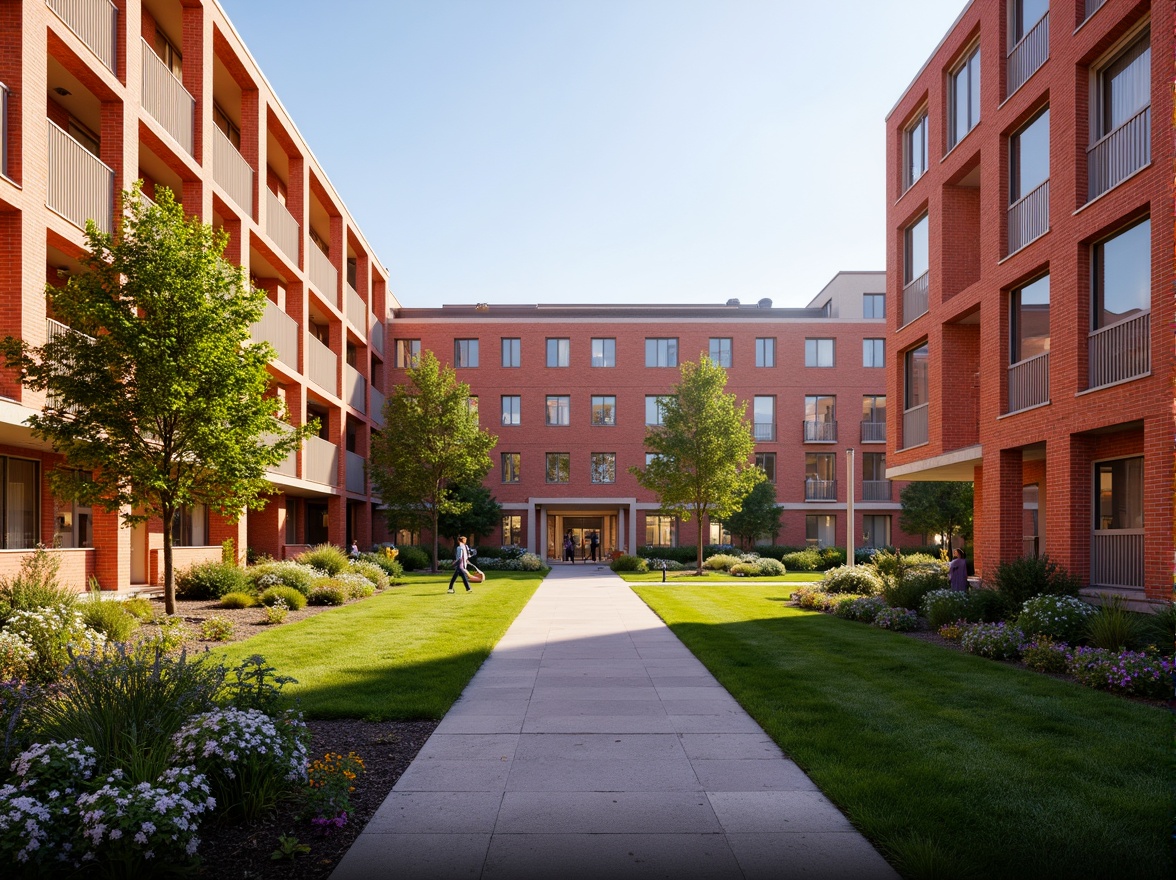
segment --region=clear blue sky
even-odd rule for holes
[[[803,305],[839,270],[884,269],[884,118],[962,9],[964,0],[842,0],[817,4],[789,0],[246,0],[220,1],[390,275],[392,289],[403,306],[424,307],[450,303],[719,302],[772,297],[776,305]]]

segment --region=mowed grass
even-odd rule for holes
[[[544,578],[541,572],[487,572],[487,580],[466,595],[459,579],[455,596],[445,593],[450,575],[408,575],[406,584],[293,624],[276,626],[220,652],[232,663],[258,653],[281,674],[298,679],[284,691],[309,718],[354,718],[370,720],[441,719]]]
[[[1009,665],[951,651],[892,632],[785,605],[791,590],[770,586],[658,586],[634,588],[813,781],[908,878],[1172,878],[1172,719],[1169,711],[1105,694]]]
[[[714,582],[767,583],[771,582],[788,583],[807,583],[821,580],[824,572],[789,572],[783,575],[775,576],[737,577],[726,572],[706,571],[699,577],[693,569],[686,571],[666,571],[666,582],[689,583]],[[622,572],[616,573],[624,580],[631,583],[662,582],[662,572],[659,570],[646,572]]]

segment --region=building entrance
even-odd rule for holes
[[[577,515],[553,515],[548,518],[547,553],[548,560],[565,560],[565,538],[571,535],[574,551],[574,559],[578,562],[591,558],[591,537],[594,532],[598,536],[600,543],[597,554],[597,560],[604,559],[616,546],[616,515],[581,516]]]

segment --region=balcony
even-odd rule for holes
[[[305,442],[303,464],[303,478],[308,481],[331,486],[338,486],[339,447],[318,437],[308,437]]]
[[[1089,385],[1092,389],[1143,376],[1150,372],[1150,311],[1145,311],[1117,323],[1091,332],[1088,339]]]
[[[1106,0],[1085,0],[1085,19],[1089,19],[1097,10],[1103,6]]]
[[[1050,402],[1049,377],[1049,351],[1026,359],[1008,367],[1008,412],[1012,413]]]
[[[317,245],[309,248],[309,272],[311,283],[325,299],[337,308],[338,304],[338,272],[326,254]]]
[[[264,312],[260,320],[251,326],[250,333],[255,342],[269,342],[275,350],[277,359],[294,370],[298,370],[298,329],[297,322],[286,314],[274,303],[267,299]]]
[[[346,318],[359,331],[362,336],[367,337],[367,326],[366,321],[368,313],[367,307],[360,295],[348,282],[344,287]]]
[[[1047,13],[1031,28],[1010,52],[1007,59],[1007,94],[1011,96],[1049,57],[1049,14]]]
[[[344,398],[351,407],[361,412],[366,412],[366,381],[362,375],[349,364],[344,364]]]
[[[1049,230],[1049,180],[1048,179],[1008,208],[1008,253],[1013,254]]]
[[[837,501],[837,480],[827,480],[805,479],[805,501]]]
[[[112,73],[116,73],[117,55],[118,9],[110,0],[47,0],[47,4],[58,16],[101,61]]]
[[[770,442],[775,441],[775,427],[774,423],[755,422],[753,426],[754,438],[756,442]]]
[[[289,259],[294,266],[298,266],[300,229],[298,223],[276,194],[266,188],[266,234]]]
[[[52,319],[46,319],[46,338],[50,341],[70,334],[93,341],[93,338],[74,330],[67,325]],[[78,407],[67,405],[56,393],[46,392],[46,408],[60,408],[71,414],[76,414]]]
[[[384,414],[384,407],[386,399],[384,394],[373,386],[370,389],[370,417],[373,423],[379,427],[384,427],[385,423]]]
[[[295,478],[297,477],[297,449],[291,451],[287,457],[280,463],[274,466],[267,468],[267,472]],[[271,435],[271,439],[276,442],[278,435]]]
[[[903,411],[903,448],[908,448],[929,443],[928,416],[929,404],[923,404]]]
[[[862,480],[862,501],[887,502],[891,500],[891,480]]]
[[[807,420],[803,422],[804,432],[804,443],[831,443],[837,441],[837,422],[833,420]]]
[[[142,73],[141,102],[143,107],[189,155],[194,155],[194,120],[195,100],[146,40],[141,40]]]
[[[866,443],[886,443],[886,421],[881,421],[863,420],[861,423],[861,442]]]
[[[253,188],[254,172],[248,163],[220,128],[213,126],[213,175],[216,182],[242,210],[246,216],[253,217]]]
[[[1092,200],[1116,186],[1125,179],[1150,163],[1150,105],[1088,148],[1088,200]]]
[[[322,388],[334,396],[338,396],[338,356],[314,336],[308,336],[308,360],[309,368],[307,372],[309,378]]]
[[[80,228],[84,228],[87,220],[92,218],[100,230],[108,233],[113,231],[114,171],[53,122],[48,120],[48,186],[46,204],[51,209]]]
[[[1132,530],[1121,530],[1093,531],[1091,547],[1091,585],[1095,587],[1118,587],[1144,589],[1144,529]]]
[[[384,327],[383,323],[377,320],[374,314],[369,314],[369,328],[368,337],[371,348],[382,358],[385,356],[385,340]]]
[[[904,287],[902,296],[903,312],[903,325],[908,324],[928,311],[929,293],[928,271],[924,273],[909,283]]]
[[[358,494],[366,494],[365,461],[364,457],[348,450],[345,454],[345,487],[348,492]]]

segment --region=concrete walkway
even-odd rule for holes
[[[892,869],[622,580],[603,566],[574,565],[554,568],[434,733],[333,874],[333,880],[370,880],[374,878],[649,878],[896,878]]]

